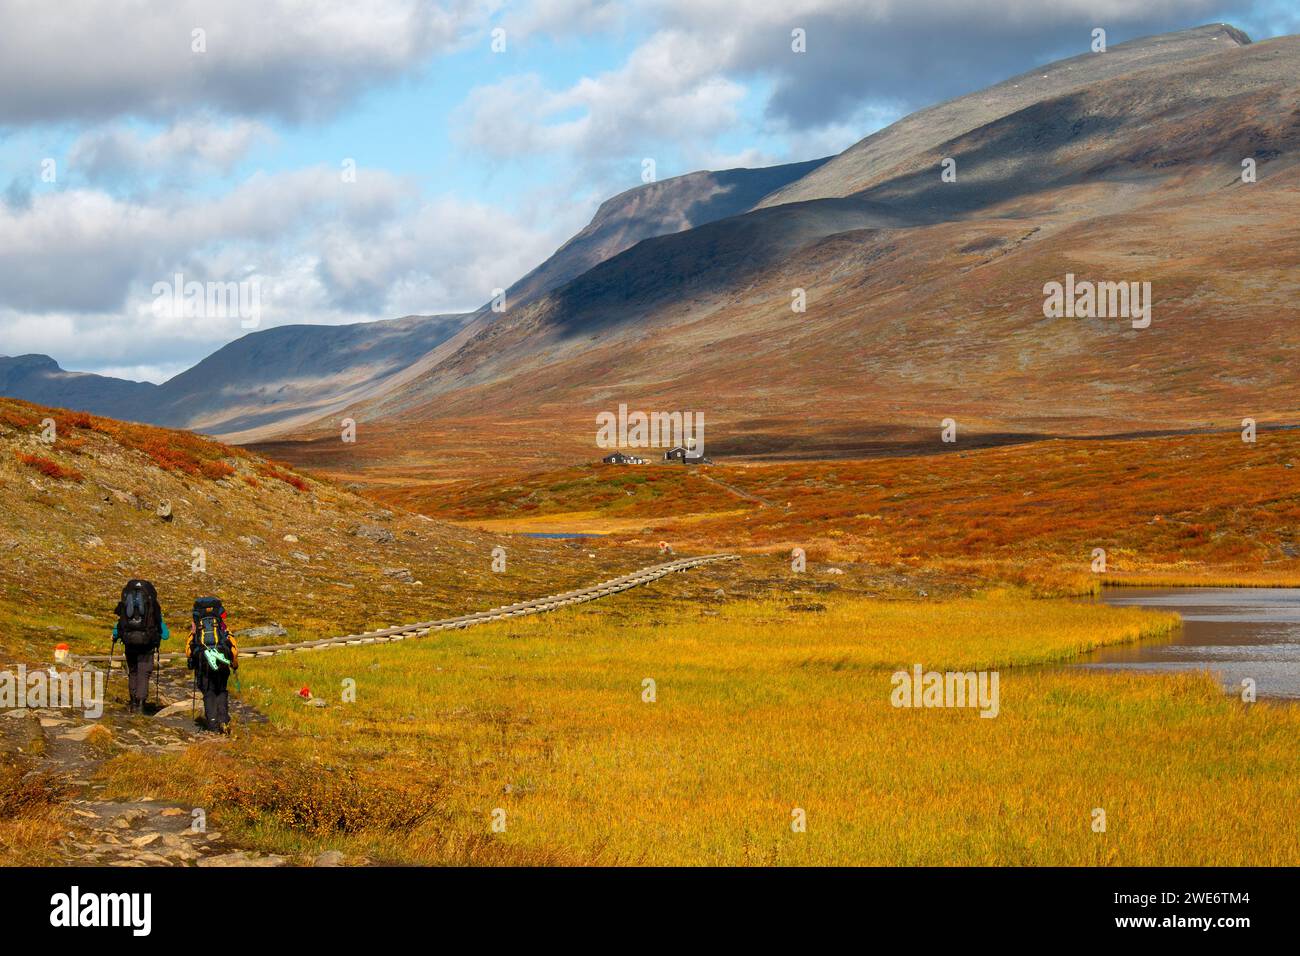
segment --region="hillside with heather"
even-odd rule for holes
[[[482,534],[383,506],[353,492],[244,451],[193,435],[0,399],[0,492],[6,505],[0,518],[0,603],[6,627],[0,646],[8,657],[48,659],[54,644],[67,641],[76,653],[107,654],[114,605],[125,581],[144,577],[157,585],[169,625],[181,638],[188,625],[188,608],[196,596],[215,594],[224,598],[235,631],[258,629],[261,642],[303,640],[464,613],[593,582],[650,562],[653,548],[616,553],[555,542]],[[507,547],[506,572],[492,572],[492,550]],[[55,422],[55,441],[43,441],[47,420]]]

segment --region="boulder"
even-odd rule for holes
[[[237,632],[237,636],[241,639],[249,639],[269,637],[280,637],[287,636],[288,632],[285,628],[276,624],[267,625],[244,629]]]
[[[203,858],[196,861],[196,865],[200,867],[271,867],[284,865],[285,860],[282,856],[270,855],[264,856],[256,854],[250,854],[243,851],[236,851],[222,855]]]
[[[377,543],[391,543],[395,540],[395,536],[390,530],[374,525],[360,525],[352,531],[353,535]]]

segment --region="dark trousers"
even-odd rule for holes
[[[149,647],[139,647],[125,646],[125,659],[130,700],[144,702],[148,697],[149,682],[153,669],[155,648]]]
[[[209,730],[221,732],[229,722],[229,697],[227,687],[230,674],[230,669],[223,667],[217,670],[209,669],[201,659],[196,670],[197,686],[203,698],[205,723]]]

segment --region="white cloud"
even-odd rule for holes
[[[558,38],[605,33],[624,27],[632,14],[635,5],[624,0],[535,0],[506,12],[501,21],[511,40],[525,39],[538,35]]]
[[[872,0],[866,3],[819,0],[652,0],[623,6],[619,18],[591,0],[549,0],[530,6],[519,18],[562,35],[603,27],[613,32],[629,20],[653,29],[622,66],[556,89],[534,75],[516,75],[475,89],[458,115],[461,144],[499,163],[549,156],[569,165],[574,182],[628,182],[627,163],[676,150],[684,162],[719,156],[776,158],[774,148],[722,151],[715,145],[723,136],[765,137],[789,148],[780,161],[808,159],[838,151],[908,111],[1006,78],[1064,50],[1087,51],[1093,26],[1107,26],[1115,43],[1122,37],[1185,27],[1222,9],[1220,0],[1007,0],[993,8],[966,0]],[[761,129],[741,111],[746,97],[758,91],[767,101]],[[806,31],[807,52],[791,50],[791,30]]]
[[[219,194],[186,192],[200,177],[229,174],[253,147],[274,137],[263,117],[290,122],[329,116],[372,87],[415,73],[432,55],[452,49],[486,28],[497,0],[378,0],[362,5],[296,0],[175,0],[167,5],[72,0],[58,8],[22,0],[0,0],[0,128],[69,122],[84,129],[68,150],[60,188],[16,191],[0,203],[0,353],[46,352],[73,368],[114,369],[156,381],[242,333],[237,321],[154,314],[152,286],[180,272],[187,280],[259,283],[264,327],[291,322],[333,324],[415,313],[474,309],[535,265],[563,239],[535,220],[455,197],[425,198],[416,184],[379,168],[359,167],[355,182],[344,182],[337,167],[325,166],[253,175]],[[205,30],[206,53],[191,51],[191,30]],[[111,188],[124,182],[142,187],[127,196]]]
[[[338,172],[322,166],[276,174],[258,173],[221,197],[197,199],[177,194],[153,196],[141,201],[123,199],[95,189],[69,189],[37,193],[23,206],[0,205],[0,272],[8,277],[0,287],[0,305],[33,309],[103,310],[118,307],[131,280],[166,275],[207,249],[234,242],[274,244],[306,235],[325,222],[363,229],[392,219],[413,195],[415,188],[386,172],[361,170],[356,183],[342,183]]]
[[[373,86],[392,81],[421,67],[432,54],[453,48],[466,34],[481,28],[496,5],[492,0],[375,0],[362,4],[307,0],[169,0],[165,3],[129,0],[0,0],[0,125],[135,116],[175,119],[195,110],[295,120],[328,115]],[[206,52],[194,52],[193,30],[204,30]]]
[[[386,301],[395,315],[427,307],[431,302],[454,303],[463,308],[474,308],[490,299],[494,288],[506,288],[554,249],[554,237],[496,209],[450,197],[441,197],[421,206],[413,214],[387,222],[373,231],[329,230],[321,241],[320,271],[325,284],[341,302],[356,304]]]
[[[153,285],[181,273],[187,282],[258,282],[263,327],[295,322],[334,324],[420,313],[465,311],[483,305],[497,287],[507,287],[553,250],[558,241],[549,228],[484,205],[448,196],[426,202],[411,183],[383,171],[360,169],[356,183],[344,183],[335,169],[316,167],[283,173],[255,175],[223,195],[201,199],[171,193],[132,201],[90,188],[38,193],[24,207],[0,206],[0,327],[0,354],[46,353],[71,369],[132,368],[151,378],[187,366],[243,332],[237,318],[197,318],[153,312]]]
[[[663,162],[676,150],[703,151],[720,135],[738,126],[745,87],[719,73],[718,66],[727,54],[714,38],[661,31],[637,47],[620,69],[581,79],[564,89],[550,89],[535,75],[515,76],[474,90],[455,118],[460,143],[502,163],[546,154],[569,162],[566,188],[593,181],[627,183],[639,174],[644,157]]]
[[[119,124],[96,128],[81,135],[68,150],[68,167],[93,183],[133,180],[147,175],[188,176],[216,173],[226,175],[256,144],[273,142],[276,136],[268,127],[257,121],[242,119],[222,123],[211,119],[179,120],[151,137]]]

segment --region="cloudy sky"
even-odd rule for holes
[[[645,158],[652,158],[660,179],[699,169],[798,161],[836,152],[908,112],[1087,48],[1093,27],[1106,27],[1109,42],[1213,22],[1233,22],[1256,39],[1300,31],[1300,11],[1291,0],[628,0],[352,0],[0,0],[0,354],[49,353],[65,367],[161,382],[242,333],[239,320],[169,317],[154,308],[154,285],[179,273],[188,281],[258,283],[262,325],[345,322],[474,309],[541,261],[588,220],[602,199],[639,184]],[[795,28],[806,31],[806,54],[790,49]]]

